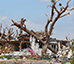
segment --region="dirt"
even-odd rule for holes
[[[4,60],[0,59],[0,64],[49,64],[49,61],[45,60],[14,60],[16,59]]]
[[[0,59],[0,64],[52,64],[47,60],[19,60],[21,59],[17,60],[13,59],[5,60]],[[68,62],[66,63],[64,64],[72,64]],[[60,63],[54,63],[57,64],[62,64]]]

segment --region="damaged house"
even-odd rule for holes
[[[6,37],[6,35],[2,35],[4,36],[0,39],[0,45],[4,45],[6,43],[10,44],[13,48],[12,52],[13,50],[13,52],[16,51],[25,51],[23,50],[27,48],[26,43],[32,48],[36,55],[37,54],[41,56],[42,53],[41,52],[43,48],[43,44],[38,40],[35,38],[33,38],[35,37],[26,33],[23,34],[14,38],[12,38],[8,41],[3,37]],[[71,41],[63,40],[58,40],[55,38],[51,38],[49,42],[49,45],[53,48],[58,52],[59,51],[65,46],[65,47],[69,47],[70,45],[69,46],[70,42]],[[45,42],[46,40],[46,38],[44,34],[46,33],[43,31],[39,32],[35,32],[35,34]],[[47,53],[51,55],[53,52],[51,50],[47,49]],[[7,51],[10,52],[12,51]],[[2,53],[3,53],[3,52],[2,51]]]
[[[56,38],[50,38],[50,40],[49,40],[49,45],[58,52],[58,51],[61,51],[61,49],[67,48],[66,47],[70,47],[70,41],[69,40],[57,40]],[[32,47],[32,49],[35,51],[35,53],[36,53],[41,56],[41,52],[43,48],[43,44],[38,40],[34,38],[32,35],[30,36],[30,43],[31,43],[31,47]],[[46,41],[46,37],[44,35],[46,33],[43,31],[38,33],[38,32],[36,33],[45,42]],[[48,49],[47,49],[47,53],[51,55],[54,52]],[[44,37],[43,36],[44,36]]]
[[[14,53],[14,57],[15,56],[19,55],[18,56],[23,54],[24,55],[29,55],[33,54],[31,53],[27,50],[28,48],[26,44],[28,44],[33,50],[35,54],[41,56],[42,54],[42,50],[44,46],[44,44],[40,43],[42,42],[37,39],[32,35],[25,33],[17,34],[16,37],[11,36],[11,37],[8,38],[8,34],[6,35],[5,33],[1,33],[0,31],[0,53],[10,53],[10,55],[13,55]],[[70,45],[70,41],[68,40],[58,40],[55,38],[50,38],[48,45],[52,48],[54,49],[52,50],[53,49],[48,49],[47,47],[47,51],[46,54],[50,56],[54,53],[54,50],[58,52],[57,53],[62,50],[63,50],[68,47],[69,49]],[[44,42],[46,42],[46,38],[45,31],[37,32],[33,32],[33,30],[30,31],[32,32]]]

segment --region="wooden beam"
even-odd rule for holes
[[[49,43],[49,45],[57,45],[57,43]]]
[[[21,41],[6,41],[0,40],[0,43],[21,43]],[[22,41],[22,43],[30,43],[30,41]]]
[[[6,34],[0,32],[1,36],[3,34],[3,36],[8,36]]]
[[[21,42],[19,47],[19,51],[21,51],[22,47],[22,42]]]

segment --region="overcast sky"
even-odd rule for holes
[[[49,7],[47,8],[48,5],[52,5],[51,4],[50,0],[0,0],[0,23],[4,24],[3,25],[4,28],[5,26],[5,25],[3,21],[6,21],[4,22],[8,25],[11,25],[12,24],[11,19],[13,19],[15,21],[20,21],[22,17],[23,18],[26,18],[27,20],[26,25],[27,23],[27,28],[30,30],[34,29],[32,30],[37,31],[39,31],[44,30],[45,26],[46,23],[48,18],[47,17],[45,14],[46,12],[50,17],[51,12],[50,14],[51,10],[51,8]],[[73,17],[74,15],[74,11],[71,11],[71,14],[66,16],[67,17],[60,18],[55,25],[53,32],[53,35],[51,36],[52,38],[63,39],[65,40],[65,37],[68,36],[69,33],[70,35],[71,40],[73,37],[74,39],[74,21]],[[62,3],[62,5],[66,6],[66,2],[69,0],[60,0],[59,3]],[[69,4],[70,8],[72,5],[74,8],[74,1],[72,0],[71,1]],[[58,6],[58,2],[57,4],[56,7],[59,8]]]

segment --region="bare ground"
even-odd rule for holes
[[[14,60],[16,59],[4,60],[0,59],[0,64],[48,64],[50,63],[46,60]]]

